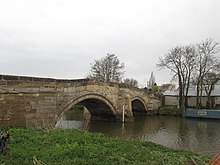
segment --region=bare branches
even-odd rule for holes
[[[201,108],[201,103],[202,91],[208,86],[213,86],[215,81],[212,81],[211,75],[215,75],[214,70],[216,70],[217,69],[219,65],[219,61],[217,60],[216,53],[218,53],[219,49],[217,41],[216,43],[213,39],[208,39],[196,45],[197,55],[196,76],[197,95],[197,108]],[[212,89],[211,90],[212,87],[207,91],[208,98],[210,97]],[[209,85],[207,84],[208,82],[209,84]]]
[[[183,108],[186,103],[185,102],[185,96],[187,96],[188,92],[191,75],[193,71],[193,69],[195,65],[195,47],[192,45],[188,45],[190,46],[177,46],[173,48],[166,54],[164,58],[160,58],[159,60],[159,64],[156,65],[161,69],[165,69],[163,68],[169,69],[172,73],[173,71],[174,75],[173,78],[177,77],[179,85],[179,104],[180,108]]]
[[[123,82],[126,86],[131,87],[138,87],[138,81],[132,78],[127,78],[123,80]]]
[[[219,50],[218,43],[213,40],[215,39],[208,39],[200,43],[193,45],[181,46],[177,46],[173,48],[166,54],[164,58],[159,57],[159,63],[156,65],[161,69],[168,69],[174,74],[173,79],[175,76],[178,80],[179,88],[179,97],[180,101],[179,104],[182,109],[184,104],[187,105],[187,100],[184,101],[185,97],[187,97],[190,83],[192,80],[192,75],[195,74],[194,82],[196,82],[197,90],[197,106],[201,103],[199,99],[201,96],[204,84],[205,83],[211,84],[216,83],[220,79],[216,77],[218,77],[219,73],[213,73],[215,69],[216,72],[220,66],[220,63],[217,58],[216,54]],[[214,74],[216,76],[214,81],[212,78]],[[205,82],[205,77],[208,77],[207,80],[210,80]]]
[[[120,63],[119,59],[113,54],[106,54],[108,55],[99,60],[95,60],[92,64],[90,73],[88,77],[103,82],[117,82],[121,81],[122,77],[124,73],[123,68],[124,70],[124,63]]]

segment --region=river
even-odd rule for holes
[[[149,141],[157,143],[170,148],[177,149],[190,150],[201,154],[214,155],[220,152],[220,120],[200,119],[185,118],[170,116],[135,116],[135,120],[131,123],[109,122],[94,121],[90,122],[82,119],[82,112],[74,111],[69,111],[56,125],[57,127],[62,128],[76,128],[89,131],[94,132],[102,133],[108,136],[121,138],[130,140],[133,139],[144,141]]]

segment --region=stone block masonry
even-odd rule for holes
[[[22,76],[0,75],[0,125],[17,126],[27,127],[32,126],[36,127],[55,126],[56,122],[61,118],[63,114],[67,111],[74,105],[80,102],[87,108],[94,120],[101,120],[120,121],[121,119],[123,104],[125,108],[126,121],[133,121],[133,110],[139,110],[137,111],[146,113],[155,111],[158,109],[148,109],[149,105],[153,105],[151,99],[147,93],[142,90],[135,88],[127,88],[119,84],[115,83],[108,84],[104,83],[96,82],[86,79],[70,80],[65,80],[48,78],[26,77]]]

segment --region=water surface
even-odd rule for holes
[[[91,132],[97,132],[102,133],[108,136],[121,138],[126,139],[134,139],[144,141],[149,141],[157,143],[170,148],[177,149],[181,149],[194,151],[203,154],[213,155],[219,153],[220,153],[220,120],[200,119],[185,118],[169,116],[135,116],[135,121],[132,123],[108,122],[94,121],[90,122],[82,119],[82,112],[68,112],[65,117],[58,122],[56,126],[62,128],[78,128],[83,130],[87,130]]]

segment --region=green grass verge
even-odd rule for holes
[[[87,165],[97,165],[101,164],[108,165],[149,165],[183,165],[187,164],[188,165],[196,163],[200,165],[207,164],[210,158],[186,151],[168,149],[168,148],[150,142],[130,141],[120,139],[105,137],[104,135],[100,134],[91,133],[74,129],[42,129],[30,128],[26,129],[18,128],[9,128],[11,135],[10,143],[9,143],[6,155],[0,155],[0,165],[29,165],[33,164],[33,157],[47,165],[76,165],[80,164]]]

